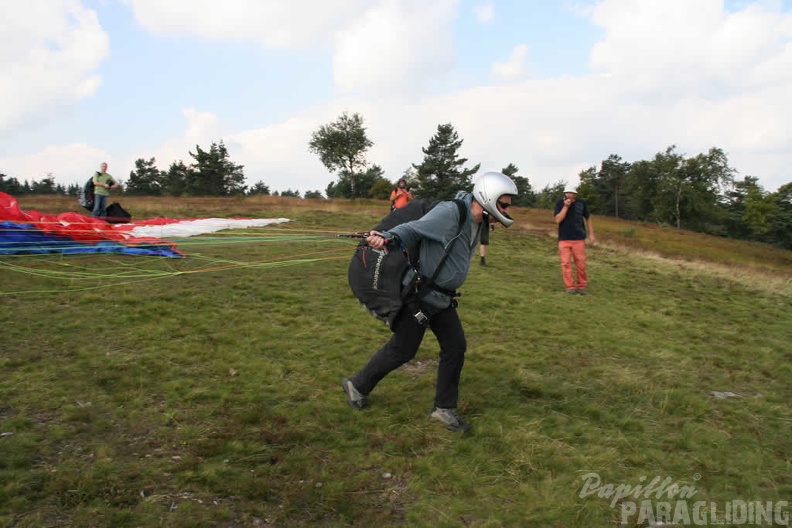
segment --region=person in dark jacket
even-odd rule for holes
[[[565,190],[563,199],[557,201],[554,212],[554,219],[558,226],[558,243],[562,272],[562,277],[568,294],[588,295],[588,279],[586,265],[587,261],[586,244],[586,238],[593,245],[596,241],[592,222],[586,202],[577,198],[577,192],[573,190]],[[574,259],[576,278],[573,274],[571,261]]]
[[[485,218],[510,226],[514,221],[508,213],[512,198],[519,192],[511,179],[499,172],[489,172],[478,178],[472,193],[459,193],[456,198],[463,200],[468,207],[467,219],[459,231],[460,211],[454,201],[441,202],[420,219],[399,225],[385,232],[372,231],[366,241],[375,250],[393,246],[400,241],[408,246],[420,241],[421,274],[432,277],[449,245],[451,249],[435,280],[438,289],[432,289],[420,301],[421,313],[432,314],[427,323],[417,319],[414,310],[403,309],[397,317],[394,334],[389,341],[376,352],[359,372],[343,380],[342,384],[349,406],[360,411],[367,406],[369,394],[386,375],[412,359],[416,354],[428,326],[441,345],[433,410],[428,418],[455,432],[469,430],[469,425],[457,412],[459,382],[466,350],[466,339],[454,298],[448,294],[462,285],[468,273]]]

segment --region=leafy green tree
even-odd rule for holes
[[[512,163],[510,163],[500,171],[507,176],[511,178],[512,178],[519,172],[519,168],[515,165]]]
[[[371,187],[369,191],[369,196],[374,199],[387,200],[390,198],[390,194],[395,186],[393,183],[384,178],[378,178]]]
[[[459,191],[472,191],[471,176],[479,171],[480,163],[469,169],[461,168],[469,159],[459,157],[458,152],[463,143],[451,123],[438,125],[437,133],[431,138],[427,147],[423,148],[424,160],[420,165],[412,165],[417,170],[415,194],[419,197],[434,200],[452,198]]]
[[[775,212],[770,221],[770,228],[768,232],[768,241],[783,248],[792,250],[792,181],[780,187],[776,193],[771,193],[770,198],[774,201],[775,207]]]
[[[560,180],[554,183],[546,185],[536,196],[536,207],[539,208],[553,210],[558,199],[563,196],[563,192],[568,183],[564,180]]]
[[[57,192],[56,186],[54,178],[51,173],[48,173],[47,177],[46,177],[39,181],[33,181],[30,187],[30,194],[56,194]]]
[[[343,197],[349,198],[364,197],[365,193],[359,188],[357,179],[367,165],[366,158],[366,152],[374,143],[367,138],[363,117],[356,113],[349,115],[345,111],[335,122],[322,126],[313,133],[309,145],[309,151],[318,155],[321,161],[331,173],[339,173],[340,177],[338,187],[350,190]]]
[[[501,170],[502,173],[508,176],[514,181],[519,193],[518,196],[512,199],[512,204],[519,206],[533,206],[535,202],[536,198],[535,194],[528,179],[524,177],[516,175],[519,170],[517,166],[510,162],[506,167]]]
[[[67,186],[65,194],[69,196],[79,196],[80,190],[81,190],[83,186],[78,184],[72,183]]]
[[[745,206],[743,214],[743,220],[750,230],[752,234],[758,238],[768,233],[771,228],[771,220],[777,211],[778,205],[771,194],[767,193],[758,183],[754,177],[753,185],[748,186],[746,195]]]
[[[417,184],[417,171],[412,164],[403,171],[403,172],[400,178],[393,185],[394,189],[400,180],[404,179],[409,189],[414,190]]]
[[[189,169],[181,159],[177,162],[172,162],[167,172],[163,172],[162,177],[162,194],[168,196],[182,196],[187,194]]]
[[[512,178],[519,192],[518,196],[513,198],[513,203],[518,206],[534,206],[536,202],[536,195],[529,181],[526,177],[519,176],[515,176]]]
[[[190,152],[191,157],[195,160],[188,173],[188,179],[187,193],[196,196],[230,196],[244,194],[246,187],[244,183],[245,179],[242,165],[237,165],[230,161],[227,149],[221,139],[219,144],[213,142],[208,152],[196,144],[196,153]]]
[[[656,193],[653,200],[653,209],[651,213],[652,217],[661,222],[681,226],[682,213],[681,208],[682,197],[686,191],[686,181],[682,169],[684,157],[675,152],[675,146],[669,146],[664,153],[657,153],[651,163],[652,172],[657,182]]]
[[[743,221],[743,215],[745,208],[745,200],[747,192],[747,187],[753,183],[751,177],[747,177],[742,181],[736,181],[732,189],[726,195],[726,206],[727,213],[724,222],[727,236],[735,238],[747,239],[750,235],[750,231]]]
[[[663,222],[664,220],[660,218],[656,207],[663,180],[665,167],[664,162],[666,154],[658,153],[653,160],[643,160],[632,163],[627,176],[624,195],[629,198],[624,205],[622,216],[628,219],[653,222]]]
[[[285,191],[281,192],[281,196],[284,197],[290,197],[301,198],[301,193],[297,190],[292,191],[290,188]]]
[[[686,161],[686,167],[691,173],[693,193],[688,197],[688,208],[687,213],[690,217],[687,226],[698,231],[719,235],[725,235],[723,224],[726,215],[725,202],[725,193],[734,185],[734,177],[737,171],[729,165],[728,158],[723,150],[713,147],[706,153],[702,153]]]
[[[621,157],[612,153],[607,159],[602,161],[600,170],[598,175],[599,185],[599,190],[604,207],[604,213],[620,218],[620,200],[631,164],[627,162],[623,162]]]
[[[0,173],[0,191],[12,195],[17,195],[22,194],[23,187],[17,179],[13,177],[8,177],[7,175]]]
[[[147,161],[142,158],[135,160],[135,170],[130,172],[129,179],[126,184],[125,188],[125,192],[131,195],[158,196],[162,194],[162,174],[156,167],[156,159],[153,157]]]
[[[579,174],[580,182],[578,193],[588,204],[592,212],[611,216],[624,217],[622,206],[623,197],[627,183],[631,164],[623,161],[621,157],[612,153],[607,159],[601,162],[601,167],[599,171],[594,167],[587,168]]]
[[[757,233],[764,233],[770,230],[770,218],[776,205],[773,196],[765,192],[758,183],[758,178],[747,176],[741,181],[735,181],[733,187],[726,193],[726,202],[724,206],[726,210],[724,225],[727,235],[734,238],[749,239],[755,238]]]
[[[700,154],[694,157],[684,160],[681,170],[673,180],[678,183],[675,206],[675,212],[677,227],[681,227],[684,219],[685,227],[698,231],[719,234],[723,233],[722,225],[725,212],[722,202],[726,189],[733,185],[733,176],[736,171],[730,167],[726,155],[721,149],[712,148],[705,154]]]
[[[590,212],[598,214],[603,214],[602,197],[600,190],[600,184],[598,172],[596,167],[592,166],[581,171],[578,175],[580,183],[576,189],[580,198],[587,203]]]
[[[262,182],[260,181],[247,190],[247,195],[270,195],[270,188]]]
[[[304,195],[305,200],[306,199],[324,199],[324,197],[320,191],[316,190],[312,191],[306,191]]]
[[[659,222],[715,234],[726,233],[727,211],[725,207],[728,189],[732,187],[735,170],[729,166],[727,157],[721,149],[712,148],[706,153],[687,159],[676,152],[676,147],[672,145],[649,161],[631,163],[624,176],[619,175],[625,190],[626,213],[621,216],[631,219]],[[620,158],[615,157],[616,172],[620,172]],[[608,184],[608,179],[599,179],[600,184]]]
[[[375,164],[365,171],[358,174],[355,178],[351,178],[343,173],[337,182],[331,182],[326,189],[327,196],[331,198],[346,198],[355,197],[366,198],[371,197],[371,190],[377,182],[384,179],[384,171],[380,166]],[[357,181],[356,191],[352,191],[353,181]],[[385,180],[390,188],[391,184]]]

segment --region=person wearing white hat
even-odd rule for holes
[[[577,198],[577,191],[568,188],[564,193],[564,198],[557,201],[554,211],[554,218],[559,227],[558,242],[563,280],[568,294],[574,294],[587,295],[588,280],[586,266],[586,238],[592,244],[596,243],[592,221],[586,202]],[[576,277],[572,269],[572,260],[574,260]]]

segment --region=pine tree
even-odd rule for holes
[[[162,194],[168,196],[181,196],[186,194],[188,173],[190,171],[181,159],[177,162],[172,162],[167,172],[162,172]]]
[[[517,166],[510,162],[507,167],[503,168],[501,172],[510,177],[514,181],[518,191],[518,195],[512,199],[512,204],[519,206],[533,206],[536,200],[536,196],[527,178],[516,175],[519,170]]]
[[[156,196],[162,195],[162,174],[156,167],[156,161],[153,157],[147,161],[142,158],[135,160],[135,170],[130,172],[129,178],[125,188],[125,193],[133,195]]]
[[[270,195],[270,188],[261,181],[260,181],[248,189],[247,194],[252,196],[253,195],[262,195],[266,196]]]
[[[430,139],[429,146],[422,149],[424,156],[424,161],[419,165],[412,165],[417,170],[415,194],[419,197],[433,200],[453,198],[458,191],[472,191],[471,176],[479,171],[480,163],[470,169],[461,168],[468,160],[464,158],[459,158],[458,151],[461,147],[463,142],[451,124],[438,125],[437,133]]]
[[[245,179],[242,165],[237,165],[230,161],[228,152],[222,140],[218,144],[213,142],[208,152],[196,144],[196,153],[189,152],[195,161],[190,167],[187,179],[187,193],[196,196],[228,196],[244,194],[246,186],[244,184]]]

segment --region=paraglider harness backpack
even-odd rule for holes
[[[94,206],[95,197],[94,184],[94,177],[92,176],[85,184],[79,193],[78,201],[81,206],[90,211],[92,211]],[[99,175],[98,171],[96,174]]]
[[[412,247],[406,246],[399,241],[400,249],[387,249],[378,250],[368,246],[365,240],[358,245],[349,266],[348,278],[351,289],[358,300],[372,315],[381,320],[392,330],[396,330],[394,324],[401,310],[406,309],[411,310],[416,321],[423,326],[427,325],[432,314],[419,302],[432,290],[438,291],[453,298],[458,296],[457,292],[441,288],[435,284],[435,280],[446,261],[450,251],[464,227],[469,209],[463,200],[452,200],[459,208],[459,224],[457,233],[453,241],[447,245],[445,252],[430,278],[420,273],[419,243]],[[381,232],[386,231],[398,225],[421,218],[439,203],[419,199],[393,211],[382,220],[373,230]]]

